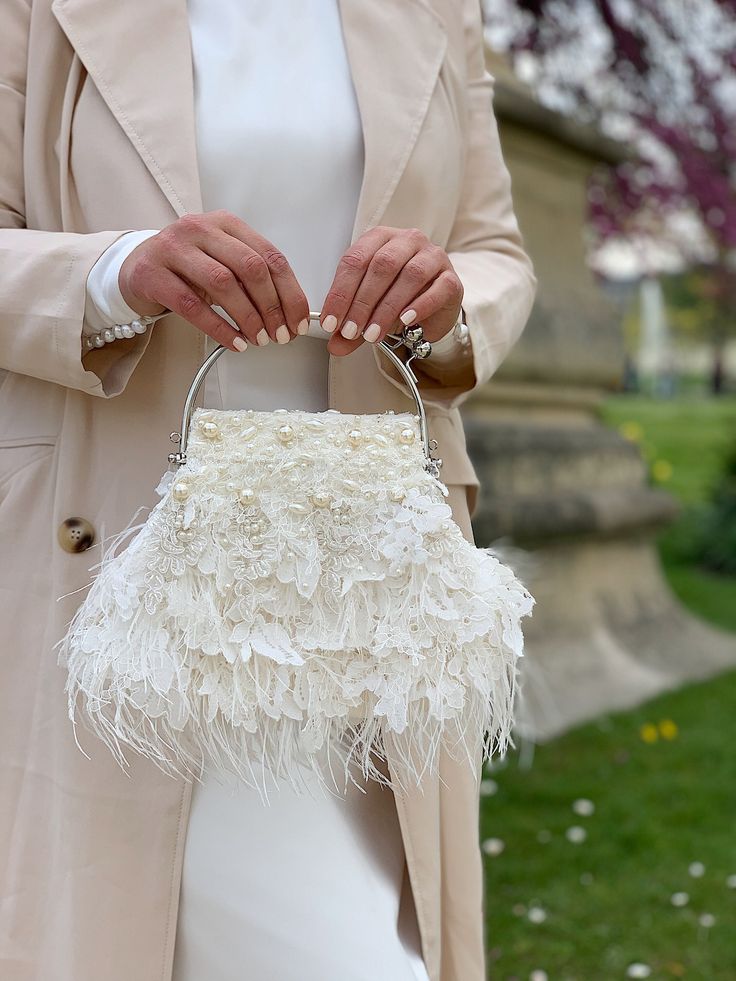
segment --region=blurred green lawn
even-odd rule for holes
[[[736,753],[732,744],[736,714],[736,673],[661,697],[634,711],[603,718],[534,750],[533,766],[522,768],[516,751],[491,773],[497,792],[482,799],[481,838],[502,840],[504,847],[499,855],[485,857],[489,978],[528,980],[534,970],[545,970],[550,981],[606,981],[625,978],[632,962],[651,967],[650,979],[686,978],[701,981],[732,981],[736,976]],[[593,816],[576,815],[572,804],[580,797],[594,802]],[[576,844],[565,837],[569,827],[584,828],[586,839]],[[680,891],[690,895],[686,906],[674,907],[670,898]],[[691,877],[689,865],[700,862],[705,866],[703,877]],[[715,918],[712,926],[699,924],[704,913]]]
[[[486,779],[481,806],[481,837],[486,843],[486,892],[489,977],[505,981],[612,981],[625,978],[631,965],[643,965],[636,977],[729,981],[736,979],[736,752],[733,745],[736,715],[736,673],[662,696],[637,710],[606,717],[540,747],[520,746]],[[736,438],[736,400],[655,401],[623,396],[608,400],[603,417],[639,443],[653,471],[653,479],[686,505],[705,500],[730,441]],[[676,541],[685,517],[657,539],[666,574],[675,592],[694,612],[723,627],[736,630],[736,581],[713,576],[676,560]],[[573,804],[579,798],[593,801],[593,815],[575,814]],[[582,827],[584,841],[569,841],[566,831]],[[688,867],[702,862],[705,874],[693,878]],[[673,906],[671,896],[686,892],[686,905]]]
[[[714,480],[718,477],[725,454],[736,439],[736,398],[710,399],[696,397],[664,401],[616,395],[603,406],[603,419],[637,441],[651,469],[653,482],[672,493],[684,506],[695,505],[706,499]],[[659,533],[657,540],[666,576],[674,592],[693,612],[721,627],[736,631],[736,579],[714,575],[679,559],[678,542],[687,529],[688,515],[685,509],[682,516],[674,525]]]

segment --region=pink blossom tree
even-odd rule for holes
[[[589,191],[592,260],[608,242],[622,240],[640,248],[642,272],[656,273],[663,245],[685,266],[701,268],[709,302],[716,301],[718,312],[711,335],[718,352],[726,336],[736,330],[736,0],[519,0],[484,0],[488,36],[493,47],[510,52],[518,74],[532,85],[543,104],[596,124],[609,135],[627,141],[632,147],[632,158],[615,168],[603,168],[593,177]]]

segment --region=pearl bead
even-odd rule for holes
[[[141,320],[136,320],[131,323],[132,328],[136,334],[142,334],[146,333],[148,325]]]
[[[121,325],[121,331],[123,338],[128,339],[135,337],[135,332],[129,324],[124,324],[126,325]]]
[[[321,508],[328,507],[330,504],[331,500],[330,496],[324,493],[316,493],[311,495],[311,500],[315,507]]]
[[[363,439],[363,434],[359,429],[354,429],[349,432],[347,436],[348,443],[352,446],[356,447],[360,445]]]
[[[216,423],[209,421],[203,423],[201,427],[204,436],[209,439],[216,439],[219,435],[220,432],[219,427]]]
[[[194,532],[190,530],[182,529],[177,532],[178,537],[182,542],[186,543],[190,543],[194,538]]]
[[[246,487],[248,488],[242,488],[239,493],[238,496],[240,503],[246,505],[252,503],[255,499],[255,493],[252,488]]]
[[[183,482],[179,482],[174,485],[172,492],[174,499],[180,502],[183,502],[187,500],[189,496],[189,486]]]
[[[278,428],[277,433],[279,440],[283,443],[287,443],[293,440],[295,434],[292,426],[288,424],[284,424]]]
[[[402,487],[396,486],[391,489],[390,493],[390,497],[391,501],[395,502],[399,502],[403,501],[405,497],[405,493]]]
[[[400,431],[399,440],[403,443],[408,445],[412,443],[415,439],[415,431],[409,428],[406,428]]]
[[[95,348],[101,348],[105,346],[105,342],[103,338],[100,334],[95,334],[92,338],[92,342]]]
[[[120,340],[124,338],[123,330],[122,325],[114,325],[113,330],[114,335],[116,340]]]
[[[105,343],[112,343],[116,339],[114,331],[108,328],[102,332],[102,336]]]

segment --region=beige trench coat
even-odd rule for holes
[[[72,554],[60,547],[56,530],[70,516],[85,517],[101,537],[123,528],[139,505],[152,504],[188,383],[204,355],[204,336],[171,314],[144,336],[81,357],[86,275],[101,253],[125,230],[164,226],[185,213],[201,211],[193,114],[192,71],[185,0],[3,0],[0,10],[0,369],[0,614],[3,618],[0,688],[0,971],[3,981],[167,981],[170,976],[191,787],[134,758],[128,775],[85,732],[79,735],[86,757],[75,744],[53,646],[62,634],[99,550]],[[419,374],[456,519],[468,537],[478,481],[466,453],[458,406],[473,388],[489,378],[516,340],[528,317],[536,283],[515,220],[491,107],[492,79],[484,69],[476,0],[340,0],[345,38],[364,129],[365,171],[353,236],[376,224],[419,228],[448,251],[464,286],[473,349],[445,368],[425,366]],[[444,758],[442,777],[397,803],[426,961],[432,981],[480,981],[483,977],[482,892],[475,775]],[[329,405],[344,412],[407,411],[412,406],[400,378],[377,349],[366,344],[346,358],[330,358]]]

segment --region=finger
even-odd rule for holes
[[[234,320],[240,331],[251,344],[268,343],[268,337],[263,320],[246,293],[231,266],[227,265],[197,248],[191,248],[177,254],[170,259],[169,268],[195,290],[202,299],[220,307]]]
[[[222,230],[230,244],[223,243],[221,235],[213,236],[217,241],[217,249],[223,248],[232,254],[236,273],[241,269],[254,268],[254,278],[249,275],[247,280],[241,276],[242,281],[262,316],[270,336],[275,337],[279,327],[283,324],[291,336],[307,332],[309,307],[307,299],[288,260],[274,244],[235,216],[225,213],[222,222]],[[277,340],[288,341],[282,331]],[[263,263],[268,274],[268,279],[264,274]],[[252,257],[254,252],[261,261]]]
[[[342,333],[349,338],[362,335],[367,327],[375,321],[374,311],[384,296],[408,264],[411,270],[411,263],[420,251],[425,240],[409,235],[397,235],[378,249],[370,260],[366,271],[357,289],[346,315]],[[416,293],[425,288],[427,280],[423,277],[417,284]]]
[[[162,268],[157,274],[153,288],[156,297],[160,302],[219,343],[234,351],[246,350],[246,341],[228,322],[221,317],[183,280],[169,269]]]
[[[338,264],[333,281],[323,302],[321,314],[321,323],[324,330],[332,334],[344,325],[347,313],[374,254],[396,234],[396,230],[379,226],[365,233],[345,252]]]
[[[413,299],[410,306],[401,311],[397,320],[400,330],[405,325],[400,318],[402,314],[413,314],[412,318],[406,317],[411,323],[423,326],[424,336],[430,341],[437,340],[447,332],[448,327],[455,323],[460,312],[463,295],[463,286],[453,270],[444,269],[434,280],[423,293]]]
[[[447,271],[448,259],[446,253],[438,246],[431,245],[416,254],[408,261],[372,313],[371,322],[367,327],[366,340],[375,343],[383,339],[388,332],[403,328],[404,324],[400,322],[400,315],[421,296]],[[416,320],[421,323],[417,314]]]

